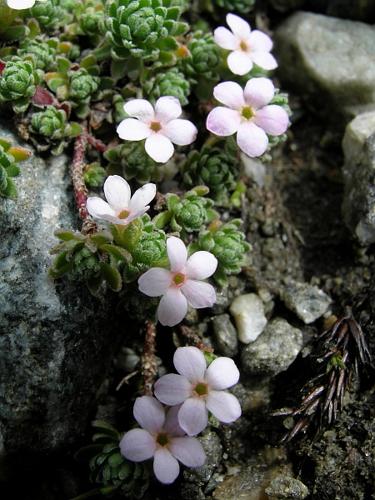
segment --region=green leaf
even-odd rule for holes
[[[114,257],[115,259],[120,260],[126,262],[130,262],[132,261],[132,257],[130,253],[128,251],[121,247],[111,244],[104,244],[100,246],[100,250],[104,251]]]
[[[24,148],[14,146],[9,148],[8,153],[12,155],[14,158],[16,162],[24,161],[29,158],[32,155],[31,151],[28,150]]]
[[[118,292],[121,290],[122,286],[122,279],[121,275],[118,270],[114,267],[107,263],[102,262],[101,265],[101,273],[103,278],[106,282],[111,290]]]
[[[169,223],[171,219],[172,215],[170,211],[165,211],[158,214],[158,215],[153,218],[153,222],[158,229],[162,229],[169,224]]]
[[[71,137],[75,137],[79,136],[82,132],[82,127],[76,122],[70,122],[69,126],[68,127],[68,136]]]
[[[166,195],[167,204],[168,210],[173,211],[176,206],[180,201],[180,199],[177,195],[169,193],[169,194]]]
[[[71,64],[69,60],[69,59],[60,56],[56,58],[58,72],[59,72],[63,74],[67,73],[69,71]]]
[[[7,167],[6,168],[7,176],[10,177],[16,177],[18,176],[20,172],[20,168],[15,164],[12,164]]]
[[[7,181],[7,185],[5,189],[3,190],[1,194],[6,197],[9,198],[13,199],[13,200],[17,198],[17,189],[15,183],[8,177]]]
[[[116,467],[120,465],[124,462],[124,459],[120,452],[116,453],[113,453],[115,454],[111,455],[108,461],[111,467]]]
[[[84,240],[84,236],[80,233],[62,229],[60,230],[56,230],[54,233],[55,236],[62,241],[72,241],[70,240],[82,241]]]

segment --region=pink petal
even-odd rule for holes
[[[201,444],[197,438],[189,437],[179,437],[172,439],[170,444],[169,449],[173,456],[177,459],[183,464],[188,467],[199,467],[203,465],[206,461],[206,457],[205,453]]]
[[[171,327],[177,325],[183,320],[186,315],[187,311],[187,300],[178,288],[169,288],[165,294],[160,301],[157,311],[157,315],[158,319],[162,325]]]
[[[217,268],[218,262],[216,258],[212,253],[205,251],[198,251],[193,254],[187,261],[186,266],[186,275],[191,279],[195,279],[202,280],[207,278],[214,274]]]
[[[194,436],[198,434],[204,430],[207,426],[208,420],[208,413],[206,407],[205,401],[203,399],[195,398],[188,398],[182,405],[179,411],[178,415],[179,423],[182,429],[190,436]]]
[[[242,108],[245,104],[243,92],[242,88],[238,83],[227,81],[228,82],[223,82],[215,86],[213,93],[215,98],[220,102],[226,106],[233,109],[238,110]]]
[[[194,124],[188,120],[182,119],[174,119],[164,126],[162,131],[174,144],[182,146],[188,145],[195,141],[198,131]]]
[[[245,87],[244,93],[246,102],[255,109],[259,109],[269,103],[272,99],[274,95],[274,87],[272,81],[268,79],[263,77],[253,78],[248,81]]]
[[[247,122],[242,124],[238,131],[237,136],[237,143],[241,150],[250,157],[257,157],[262,155],[266,151],[268,144],[268,139],[266,133],[258,126],[251,122]]]
[[[136,212],[142,210],[155,198],[156,192],[156,185],[152,183],[148,183],[143,186],[137,190],[135,192],[130,201],[130,210]]]
[[[251,51],[268,52],[272,51],[273,43],[270,37],[266,34],[258,30],[253,30],[249,36],[248,41]]]
[[[237,131],[240,124],[241,120],[240,114],[236,111],[228,108],[222,107],[215,107],[209,114],[207,118],[206,125],[208,130],[216,135],[221,136],[228,136],[233,135]]]
[[[250,30],[250,26],[245,20],[238,16],[230,13],[226,17],[226,21],[228,25],[234,34],[242,38],[248,38],[250,34],[251,28]]]
[[[215,29],[214,34],[214,39],[217,45],[224,49],[230,50],[234,50],[238,48],[239,44],[238,38],[235,37],[231,31],[224,27],[219,27]]]
[[[238,382],[240,374],[238,369],[234,362],[231,358],[225,357],[219,357],[214,360],[209,366],[206,371],[205,379],[211,387],[215,390],[221,390],[226,389],[234,385]]]
[[[179,405],[191,396],[192,390],[191,384],[187,378],[181,375],[172,373],[163,376],[156,381],[154,388],[154,392],[157,399],[163,403],[169,406]]]
[[[278,65],[276,60],[273,55],[267,52],[253,52],[251,55],[253,62],[262,68],[269,71],[275,69]]]
[[[187,258],[187,250],[182,240],[176,237],[172,236],[167,239],[167,251],[168,257],[170,264],[171,271],[175,272],[179,272],[183,270],[186,264]]]
[[[241,415],[242,411],[239,402],[235,396],[227,392],[223,391],[210,391],[206,401],[207,407],[210,412],[221,422],[225,423],[229,423],[233,422],[238,419]]]
[[[153,120],[155,115],[153,105],[152,107],[151,103],[144,99],[133,99],[124,104],[124,111],[130,116],[138,119],[143,122],[148,123]]]
[[[287,113],[281,106],[275,105],[268,105],[257,111],[255,116],[254,123],[260,127],[268,134],[277,136],[283,134],[287,130],[289,122],[289,118]]]
[[[230,53],[227,59],[227,63],[229,68],[234,74],[239,75],[244,75],[248,73],[252,69],[253,65],[252,58],[250,54],[241,50],[237,50]]]
[[[134,417],[140,426],[151,433],[159,432],[162,428],[164,424],[165,420],[165,411],[163,407],[158,400],[153,397],[149,396],[143,396],[137,398],[134,404],[133,411]]]
[[[173,361],[175,367],[178,372],[185,377],[192,383],[201,381],[203,380],[207,365],[205,358],[201,350],[192,346],[187,347],[181,347],[176,350],[174,354]]]
[[[171,436],[183,436],[185,435],[185,431],[180,427],[178,420],[178,413],[180,409],[181,405],[177,405],[172,407],[167,411],[165,424],[164,425],[164,429],[167,434]]]
[[[153,468],[156,477],[161,483],[165,484],[169,484],[173,483],[178,476],[180,471],[180,468],[178,462],[166,448],[159,448],[155,453],[154,457]]]
[[[168,96],[164,96],[159,98],[156,102],[155,107],[156,117],[161,123],[165,124],[174,119],[178,118],[182,113],[182,109],[179,101],[176,97]]]
[[[150,269],[140,276],[138,282],[139,290],[146,295],[152,297],[157,297],[165,294],[171,282],[172,277],[170,271],[165,269],[156,267]]]
[[[128,185],[127,181],[120,176],[116,175],[112,175],[107,178],[104,184],[103,188],[106,199],[111,207],[115,210],[119,211],[120,210],[127,209],[129,206],[131,193],[129,183]]]
[[[188,279],[185,283],[181,288],[182,293],[184,294],[189,304],[194,308],[198,309],[202,308],[211,307],[216,303],[216,293],[214,287],[208,283],[200,281]]]
[[[133,429],[126,433],[123,437],[120,442],[120,449],[123,456],[129,460],[136,462],[140,462],[146,460],[150,458],[154,455],[156,449],[156,445],[155,440],[148,431],[141,429]]]
[[[133,118],[127,118],[120,123],[117,128],[117,133],[121,139],[132,141],[137,141],[142,140],[150,136],[152,132],[151,131],[148,125],[137,119]]]
[[[88,212],[92,217],[100,219],[108,220],[111,222],[117,219],[115,212],[110,206],[109,204],[102,199],[98,197],[89,197],[86,204]]]
[[[174,148],[172,142],[166,137],[160,133],[155,133],[157,134],[153,134],[146,139],[145,145],[145,149],[148,155],[156,162],[161,163],[165,163],[173,156],[174,152]]]

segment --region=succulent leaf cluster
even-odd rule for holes
[[[13,178],[18,176],[20,172],[19,166],[16,164],[19,162],[27,159],[31,153],[24,148],[12,146],[11,142],[6,139],[0,138],[0,196],[15,199],[17,195],[17,189],[15,184]]]
[[[26,111],[30,103],[31,97],[35,94],[36,86],[39,82],[40,78],[32,61],[28,60],[23,60],[16,56],[5,63],[4,69],[0,72],[0,103],[10,102],[15,113],[20,113]]]
[[[145,82],[144,89],[149,99],[154,102],[160,97],[165,95],[176,97],[180,102],[182,106],[188,105],[188,98],[191,92],[191,85],[189,79],[177,68],[175,67],[171,69],[157,73],[153,79]]]
[[[52,31],[64,25],[67,20],[67,11],[60,6],[60,0],[47,0],[44,2],[36,2],[33,7],[29,11],[31,17],[36,20],[41,28],[47,31]]]
[[[185,72],[195,84],[203,75],[204,79],[215,81],[219,79],[219,66],[221,62],[221,56],[220,51],[211,34],[198,31],[191,35],[186,47],[187,51],[188,51],[187,56],[181,59],[181,64]]]
[[[224,9],[229,12],[236,12],[240,14],[246,14],[250,12],[254,8],[255,4],[255,0],[212,0],[213,5],[220,8]]]

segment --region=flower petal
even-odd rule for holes
[[[254,121],[255,124],[260,127],[268,134],[277,136],[283,134],[287,129],[289,122],[289,118],[287,113],[281,106],[275,105],[268,105],[257,111]]]
[[[186,266],[186,274],[188,278],[202,280],[207,278],[214,274],[217,268],[218,262],[216,258],[212,253],[205,251],[198,251],[193,254],[187,261]]]
[[[181,405],[176,405],[178,406],[173,406],[167,411],[166,416],[166,420],[164,426],[165,432],[171,436],[183,436],[187,433],[180,427],[178,420],[178,413],[180,409]]]
[[[112,175],[107,178],[104,184],[103,188],[106,199],[110,206],[115,210],[121,210],[129,208],[131,194],[130,187],[126,180],[120,176],[116,175]]]
[[[238,110],[242,108],[245,105],[243,89],[239,84],[235,82],[227,81],[228,82],[223,82],[215,86],[213,93],[215,98],[220,102],[226,106],[233,109]]]
[[[181,239],[173,236],[167,239],[167,251],[168,257],[170,264],[171,271],[175,272],[179,272],[183,270],[186,264],[187,258],[187,250],[185,245]]]
[[[170,96],[164,96],[159,98],[156,102],[155,107],[155,115],[157,120],[164,124],[168,123],[171,120],[178,118],[182,114],[182,110],[181,105],[179,101],[176,97]]]
[[[201,350],[192,346],[187,347],[181,347],[176,350],[174,354],[173,361],[175,367],[178,373],[179,373],[188,379],[192,383],[201,381],[203,380],[207,365],[205,358]]]
[[[241,122],[241,118],[239,112],[228,108],[222,107],[215,107],[209,114],[207,118],[206,125],[207,129],[214,134],[220,136],[228,136],[233,135],[237,131],[239,126]]]
[[[242,38],[248,38],[250,34],[251,31],[250,26],[245,20],[238,16],[234,14],[229,13],[226,17],[226,21],[228,25],[234,34]]]
[[[248,38],[248,41],[251,51],[258,52],[271,52],[273,45],[273,43],[270,37],[266,34],[258,30],[253,30]]]
[[[15,10],[21,10],[30,8],[35,4],[35,0],[7,0],[7,6]]]
[[[189,304],[194,308],[198,309],[202,308],[211,307],[216,303],[216,292],[213,286],[208,283],[200,281],[188,279],[185,283],[181,288],[182,293],[184,294]]]
[[[182,146],[188,145],[195,141],[198,131],[196,127],[193,123],[188,120],[182,119],[173,119],[166,124],[163,128],[162,133],[166,135],[174,144]]]
[[[219,357],[214,360],[208,367],[205,375],[205,379],[211,387],[215,390],[222,390],[231,387],[237,383],[239,379],[240,374],[238,369],[234,362],[231,358],[225,357]]]
[[[183,320],[186,315],[187,311],[187,300],[178,288],[169,288],[165,294],[160,301],[157,311],[157,315],[158,319],[162,325],[171,327],[177,325]]]
[[[154,392],[157,399],[163,403],[169,406],[179,405],[192,395],[192,389],[190,381],[184,376],[173,373],[169,373],[159,378],[156,382],[154,388]]]
[[[88,197],[86,206],[89,213],[92,217],[100,219],[109,220],[111,221],[117,219],[116,216],[115,211],[111,208],[109,204],[102,199],[98,197]]]
[[[148,155],[156,162],[161,163],[165,163],[173,156],[174,152],[174,148],[172,142],[165,136],[160,133],[155,133],[157,134],[153,134],[146,139],[145,145],[145,149]]]
[[[248,81],[245,87],[244,93],[246,102],[255,109],[259,109],[269,103],[272,99],[274,95],[274,86],[271,80],[263,77],[253,78]]]
[[[206,401],[207,407],[210,412],[221,422],[225,423],[229,423],[233,422],[238,419],[241,415],[242,411],[239,402],[235,396],[227,392],[223,391],[210,391]]]
[[[133,118],[127,118],[120,123],[117,128],[117,133],[121,139],[132,141],[137,141],[142,140],[150,136],[152,132],[148,125],[137,119]]]
[[[248,73],[252,69],[253,65],[252,58],[250,54],[241,50],[237,50],[230,53],[227,59],[227,63],[230,70],[233,73],[237,75],[244,75]]]
[[[214,37],[215,43],[224,49],[231,50],[235,50],[238,48],[239,44],[238,38],[233,35],[233,33],[224,27],[217,27],[214,32]]]
[[[161,483],[165,484],[169,484],[173,483],[178,476],[180,471],[180,467],[178,462],[166,448],[159,448],[155,453],[154,457],[153,468],[156,477]]]
[[[276,69],[278,65],[276,60],[273,55],[267,52],[255,52],[251,54],[251,55],[253,62],[256,64],[260,67],[266,70],[271,70]]]
[[[140,426],[151,433],[155,433],[160,431],[164,425],[165,419],[165,411],[163,407],[157,399],[153,397],[149,396],[143,396],[137,398],[134,403],[133,412],[134,417]]]
[[[155,197],[156,193],[156,185],[152,183],[148,183],[143,186],[137,190],[135,192],[132,197],[130,201],[130,210],[135,212],[143,210]]]
[[[239,129],[237,135],[237,143],[241,150],[250,157],[257,157],[262,155],[266,151],[268,144],[268,139],[266,133],[259,127],[253,123],[249,122],[247,123],[243,123]]]
[[[169,448],[173,456],[177,459],[183,464],[188,467],[199,467],[203,465],[206,460],[206,456],[202,446],[200,442],[197,438],[189,437],[177,437],[172,439]]]
[[[179,423],[182,429],[190,436],[194,436],[198,434],[204,430],[207,426],[208,420],[208,413],[206,407],[205,401],[201,399],[197,398],[188,398],[182,405],[179,411],[178,415]]]
[[[133,99],[124,104],[124,111],[130,116],[139,119],[141,122],[148,123],[153,120],[155,115],[153,107],[150,102],[144,99]]]
[[[155,440],[151,434],[147,431],[143,429],[134,429],[127,432],[123,437],[120,442],[120,449],[123,456],[129,460],[136,462],[140,462],[146,460],[150,458],[154,455],[156,449],[156,445]]]
[[[156,267],[150,269],[143,274],[139,277],[138,282],[139,290],[146,295],[152,297],[157,297],[165,294],[171,282],[172,277],[170,271],[166,269]]]

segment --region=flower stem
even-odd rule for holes
[[[182,335],[188,342],[188,343],[193,345],[203,351],[212,353],[214,351],[211,347],[204,343],[200,336],[196,333],[190,328],[184,325],[180,325],[180,331]]]
[[[141,363],[142,361],[142,373],[144,384],[144,395],[152,395],[153,393],[152,388],[156,378],[157,372],[157,366],[155,354],[156,348],[156,327],[155,323],[151,321],[146,321],[146,332],[145,336],[143,353]]]
[[[89,144],[93,147],[99,152],[104,153],[108,148],[108,146],[103,142],[99,139],[98,139],[89,133],[87,133],[87,140]]]

